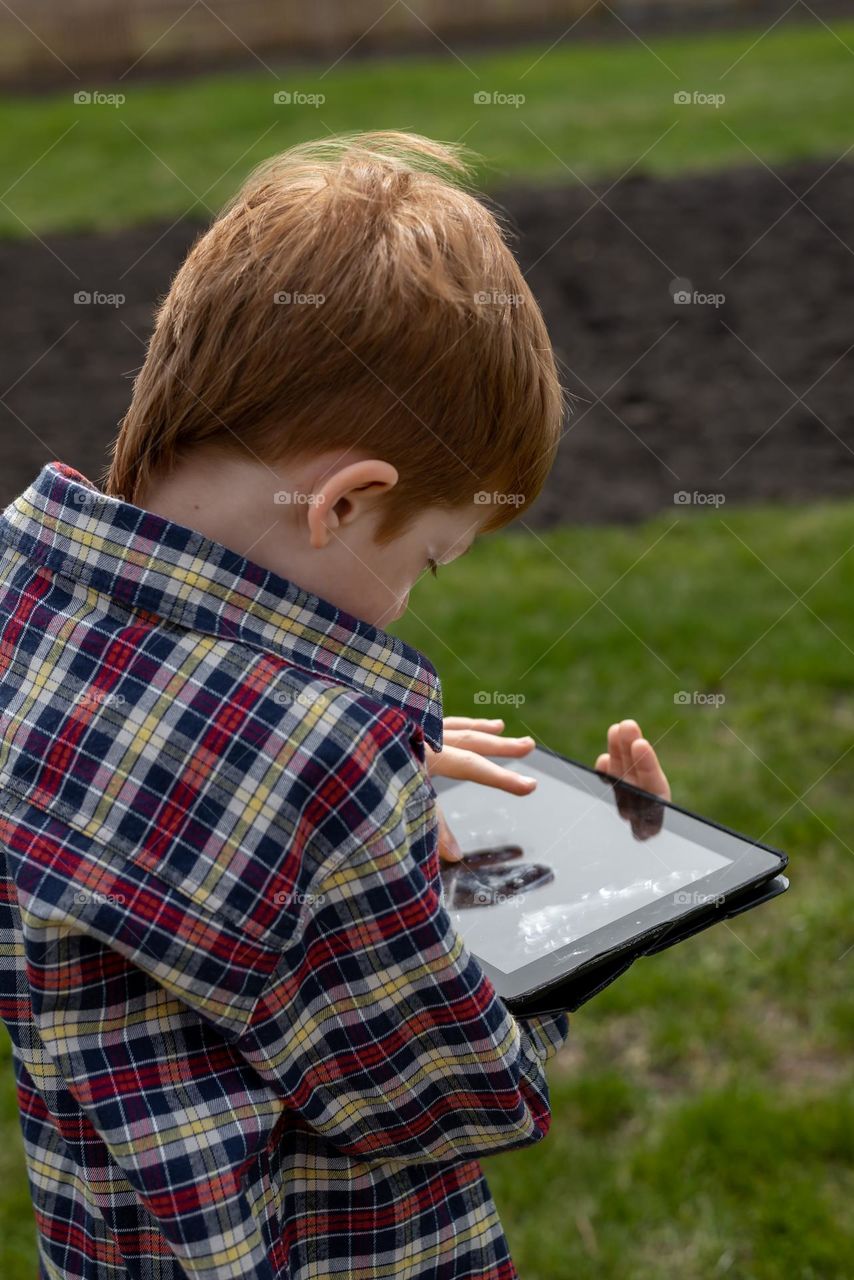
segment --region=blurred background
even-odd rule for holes
[[[523,520],[418,587],[398,631],[439,667],[448,714],[491,714],[568,756],[593,763],[612,720],[635,716],[663,759],[676,801],[790,853],[791,890],[783,899],[636,966],[571,1019],[570,1042],[550,1067],[554,1120],[545,1145],[483,1162],[522,1277],[583,1280],[833,1280],[854,1275],[854,1081],[852,1075],[854,656],[854,3],[540,0],[317,0],[310,6],[266,0],[16,0],[0,5],[0,314],[0,502],[10,502],[48,460],[62,459],[99,483],[151,330],[153,310],[194,238],[257,162],[296,141],[359,128],[403,128],[470,145],[480,156],[478,182],[491,205],[502,210],[515,251],[546,316],[571,404],[557,465],[541,498]],[[0,1277],[32,1280],[36,1250],[6,1037],[0,1029]]]

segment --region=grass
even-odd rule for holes
[[[785,850],[791,857],[789,894],[776,902],[638,965],[572,1018],[570,1043],[550,1068],[554,1122],[543,1146],[484,1162],[522,1275],[531,1280],[571,1275],[578,1280],[701,1280],[722,1274],[742,1280],[836,1280],[854,1272],[854,1234],[849,1209],[854,1188],[851,969],[854,962],[851,749],[854,720],[854,505],[823,504],[807,507],[668,514],[633,529],[563,529],[540,536],[500,535],[418,588],[400,632],[437,660],[449,714],[504,714],[509,728],[591,764],[602,747],[608,722],[632,714],[659,748],[677,801]],[[724,694],[723,705],[673,703],[682,690]],[[479,704],[479,691],[525,701]]]
[[[432,657],[440,671],[448,714],[504,713],[510,731],[531,731],[542,743],[592,763],[612,719],[633,714],[659,748],[677,801],[789,852],[791,889],[782,899],[637,965],[571,1019],[571,1041],[549,1067],[554,1119],[545,1144],[484,1162],[521,1273],[526,1279],[631,1280],[840,1280],[853,1274],[854,1098],[850,1068],[854,1025],[850,1002],[854,904],[850,861],[854,812],[850,751],[854,726],[854,503],[828,503],[799,507],[708,512],[679,508],[640,526],[494,535],[414,590],[409,614],[395,629]],[[0,1274],[7,1280],[28,1280],[33,1273],[32,1234],[10,1072],[1,1075]],[[722,692],[724,704],[674,703],[676,692]],[[517,700],[484,706],[474,696],[483,691]]]
[[[489,189],[514,178],[572,182],[632,171],[664,174],[756,163],[754,153],[773,166],[811,156],[837,158],[852,144],[854,21],[838,21],[832,30],[811,18],[803,24],[779,26],[763,36],[760,30],[584,45],[565,40],[548,50],[548,41],[508,51],[464,54],[464,63],[445,53],[404,60],[341,61],[334,69],[297,67],[151,84],[130,80],[112,86],[82,85],[82,89],[124,93],[124,105],[75,105],[71,89],[36,100],[0,99],[0,124],[4,138],[0,235],[13,236],[89,228],[112,228],[188,214],[204,219],[214,214],[256,162],[296,141],[351,129],[408,128],[440,138],[464,141],[489,159],[477,177]],[[674,92],[725,94],[724,105],[674,105]],[[325,95],[322,105],[275,105],[277,90]],[[477,92],[525,95],[521,106],[474,103]]]

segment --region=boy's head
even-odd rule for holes
[[[491,211],[454,181],[467,176],[460,149],[409,134],[390,132],[341,137],[294,147],[260,165],[189,252],[158,312],[156,327],[116,444],[106,491],[192,526],[378,626],[404,612],[409,588],[431,561],[447,561],[467,548],[475,534],[507,524],[536,497],[551,466],[559,435],[563,398],[543,318]]]

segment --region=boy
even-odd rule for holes
[[[558,439],[562,400],[544,322],[491,213],[446,176],[464,170],[456,151],[413,135],[371,134],[294,148],[259,168],[189,253],[165,300],[115,448],[105,495],[62,462],[49,463],[0,519],[0,942],[0,1011],[11,1035],[43,1279],[120,1280],[471,1277],[507,1280],[517,1274],[477,1157],[541,1141],[551,1123],[544,1065],[569,1033],[566,1015],[513,1019],[451,925],[440,898],[438,822],[431,774],[447,772],[524,794],[531,784],[485,757],[524,756],[532,740],[501,738],[501,722],[445,721],[437,675],[427,659],[381,628],[405,610],[411,584],[526,507],[543,485]],[[668,794],[654,751],[632,721],[613,726],[598,765]]]

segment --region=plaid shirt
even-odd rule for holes
[[[0,1012],[11,1036],[29,1179],[36,1213],[41,1278],[176,1280],[469,1277],[509,1280],[517,1275],[478,1157],[541,1141],[551,1122],[544,1064],[568,1035],[566,1014],[513,1019],[453,926],[441,900],[435,794],[425,768],[425,743],[441,748],[441,696],[436,672],[417,651],[183,525],[103,495],[76,470],[53,461],[0,519]]]

